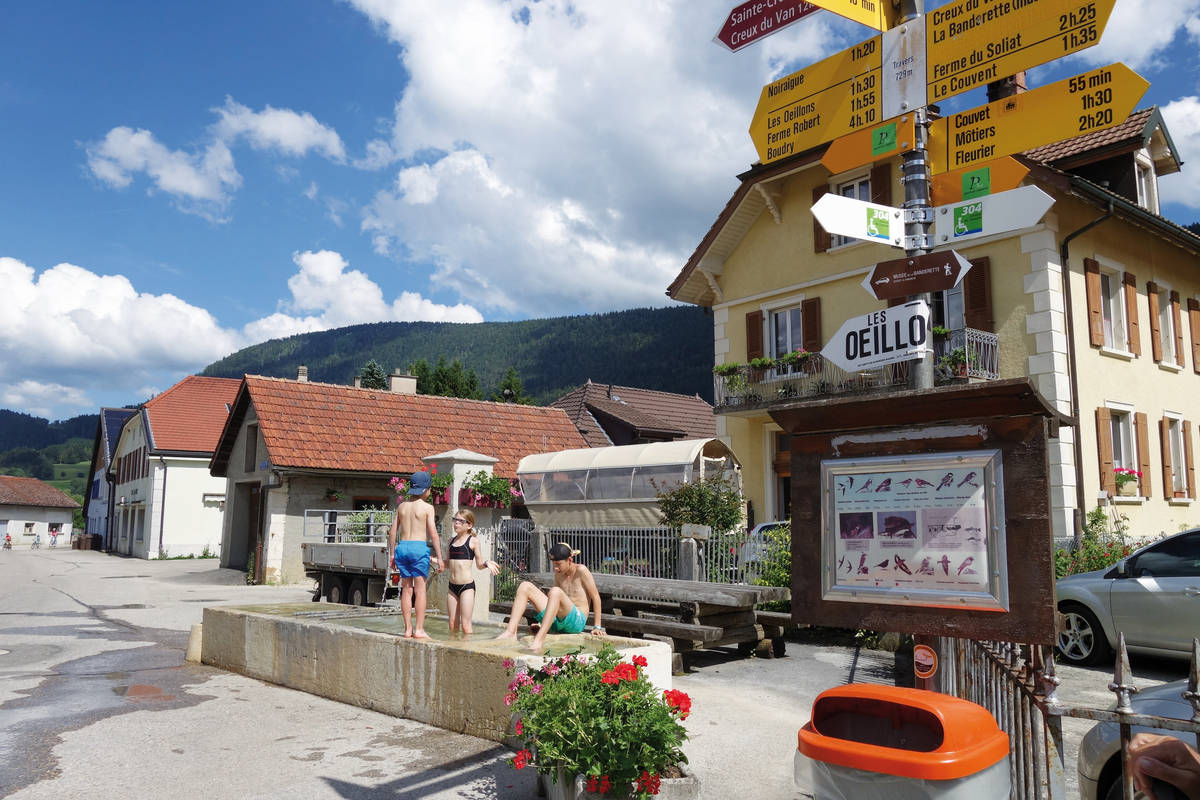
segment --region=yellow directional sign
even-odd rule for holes
[[[875,126],[858,130],[835,139],[823,155],[821,162],[831,173],[838,174],[913,149],[915,145],[915,126],[913,114],[906,114]]]
[[[926,14],[928,101],[934,102],[1084,49],[1099,42],[1116,0],[956,0]]]
[[[808,0],[811,4],[880,31],[884,31],[894,27],[897,11],[890,0]]]
[[[1123,64],[1117,63],[937,120],[930,126],[928,149],[932,174],[971,167],[990,160],[1082,134],[1102,130],[1124,122],[1150,84]]]
[[[1013,158],[1007,156],[970,167],[942,173],[932,177],[930,189],[932,205],[937,206],[947,205],[1017,188],[1030,170]]]
[[[879,124],[882,99],[880,81],[881,53],[881,36],[876,36],[767,85],[762,90],[749,131],[761,161],[767,163],[801,152],[849,132]]]

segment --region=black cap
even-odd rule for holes
[[[566,543],[559,542],[553,545],[549,549],[549,556],[552,561],[558,561],[565,560],[575,555],[579,554],[580,550],[574,550]]]

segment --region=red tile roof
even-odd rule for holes
[[[60,490],[36,478],[17,477],[0,475],[0,505],[17,506],[28,506],[58,508],[77,508],[81,505]]]
[[[518,461],[529,454],[588,446],[561,409],[411,394],[247,375],[236,408],[213,461],[214,474],[223,474],[235,429],[244,417],[246,398],[252,403],[271,463],[274,467],[403,474],[423,469],[422,457],[461,448],[498,458],[494,473],[514,478]]]
[[[1103,149],[1107,152],[1111,148],[1121,143],[1127,144],[1130,149],[1137,149],[1143,146],[1148,133],[1147,127],[1156,109],[1152,107],[1134,112],[1121,124],[1099,131],[1075,136],[1056,142],[1047,144],[1025,152],[1026,156],[1050,164],[1090,151]]]
[[[214,451],[241,383],[239,379],[189,376],[143,405],[149,421],[149,433],[153,451],[186,452],[210,454]]]
[[[612,442],[595,418],[594,413],[607,414],[641,431],[669,434],[679,439],[716,437],[716,423],[712,407],[700,397],[636,388],[589,382],[556,400],[552,405],[565,411],[592,447],[610,446]]]

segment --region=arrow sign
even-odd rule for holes
[[[971,167],[1001,156],[1009,155],[1088,132],[1099,131],[1123,123],[1150,85],[1122,63],[1117,63],[937,120],[929,128],[930,171],[935,175],[949,170]]]
[[[831,142],[820,162],[832,173],[837,174],[910,150],[915,146],[915,134],[914,115],[908,114],[872,128],[866,128],[840,137]]]
[[[736,7],[730,12],[721,28],[712,40],[732,51],[736,51],[753,43],[766,36],[779,31],[807,16],[820,10],[820,6],[801,0],[751,0]]]
[[[824,194],[812,207],[812,214],[828,233],[896,246],[902,246],[904,227],[900,209],[859,200],[834,194]]]
[[[931,198],[934,205],[944,205],[1017,188],[1030,170],[1015,159],[1007,156],[971,167],[942,173],[931,178]]]
[[[954,250],[949,250],[877,263],[870,274],[864,279],[862,285],[879,300],[888,300],[926,292],[944,291],[957,286],[971,266],[969,261]]]
[[[813,0],[814,4],[840,16],[863,24],[880,31],[885,31],[895,26],[896,10],[892,5],[891,0]]]
[[[850,372],[882,366],[886,364],[918,359],[931,352],[929,344],[929,307],[924,301],[914,301],[906,304],[850,318],[839,329],[822,351],[823,357],[845,371]]]
[[[978,0],[957,0],[926,14],[928,100],[934,102],[1098,44],[1116,0],[1033,0],[1029,2],[982,2]]]
[[[964,241],[1026,228],[1036,224],[1054,203],[1053,198],[1035,186],[1024,186],[1016,189],[954,204],[940,206],[935,209],[934,238],[936,246]]]

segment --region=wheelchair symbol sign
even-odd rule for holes
[[[972,203],[954,208],[954,236],[960,236],[983,232],[983,203]]]
[[[866,208],[866,233],[868,237],[886,240],[890,239],[889,230],[889,223],[887,211],[880,209]]]

